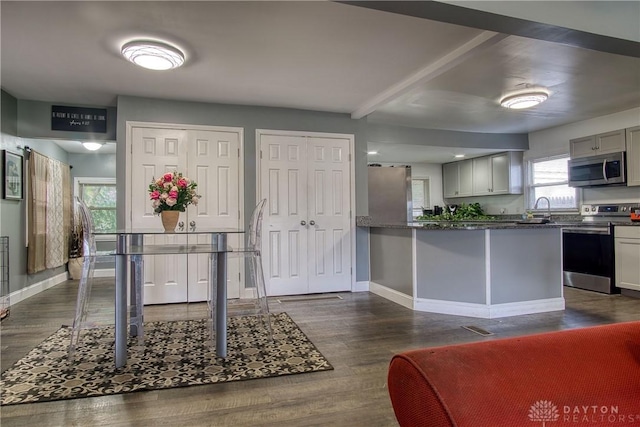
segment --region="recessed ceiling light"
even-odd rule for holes
[[[91,141],[89,142],[82,142],[82,144],[87,150],[91,151],[95,151],[100,149],[103,145],[103,143],[101,142],[95,142]]]
[[[466,156],[463,154],[458,154],[453,157],[457,158],[463,158]]]
[[[543,102],[548,99],[549,95],[547,93],[540,91],[535,92],[530,92],[517,94],[505,97],[500,102],[501,106],[511,109],[523,109],[530,108],[539,104]]]
[[[367,154],[370,155],[374,155],[378,154],[378,151],[368,151]]]
[[[121,53],[126,59],[135,64],[142,67],[153,70],[167,70],[179,67],[184,64],[185,58],[183,52],[175,48],[164,43],[140,40],[127,43],[122,46]]]

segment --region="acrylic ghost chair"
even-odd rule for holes
[[[96,248],[95,229],[90,210],[82,200],[76,197],[74,207],[74,218],[76,218],[81,222],[83,235],[82,240],[83,255],[82,272],[78,287],[75,314],[71,330],[71,335],[68,353],[71,361],[74,359],[76,349],[79,343],[82,330],[90,328],[86,323],[93,282],[94,271],[96,262],[109,262],[113,261],[112,253],[99,253]],[[143,299],[142,288],[136,289],[135,296],[135,308],[132,313],[131,323],[137,328],[139,345],[143,340],[143,328],[142,317]],[[136,268],[142,268],[141,259]]]
[[[266,199],[262,199],[256,206],[251,216],[247,238],[246,246],[242,248],[236,248],[229,252],[227,256],[243,256],[249,258],[249,268],[251,279],[255,286],[256,293],[255,308],[262,323],[266,329],[270,339],[273,339],[273,332],[270,315],[266,291],[266,287],[262,263],[261,244],[262,222],[266,203]],[[213,292],[210,292],[209,302],[210,307],[214,307],[215,299]]]

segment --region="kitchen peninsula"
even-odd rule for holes
[[[562,234],[560,224],[480,223],[414,223],[394,224],[372,223],[362,216],[356,224],[370,228],[370,291],[413,310],[485,318],[493,318],[561,310],[565,308],[562,283]]]

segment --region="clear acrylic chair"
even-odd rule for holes
[[[266,286],[262,261],[261,250],[262,225],[263,221],[264,210],[267,200],[263,198],[256,206],[250,220],[249,231],[247,246],[248,251],[244,252],[245,256],[249,256],[249,264],[250,274],[256,289],[256,298],[259,314],[268,331],[270,338],[272,338],[273,334],[267,297]]]
[[[250,275],[252,281],[255,287],[256,297],[254,302],[255,310],[266,329],[270,339],[273,339],[273,332],[268,303],[262,262],[261,249],[262,220],[266,203],[266,199],[262,199],[256,206],[251,216],[247,237],[246,246],[242,248],[233,248],[233,251],[228,253],[228,256],[243,256],[248,258]],[[229,305],[229,309],[233,310],[233,305]],[[213,308],[213,301],[210,300],[210,304]]]
[[[97,252],[94,234],[94,227],[90,212],[84,203],[76,196],[74,206],[74,216],[75,220],[79,220],[82,228],[82,252],[83,258],[82,267],[82,271],[78,287],[75,316],[73,321],[69,349],[69,358],[72,360],[77,346],[79,342],[81,332],[85,327],[85,323],[87,316]]]
[[[75,315],[72,325],[70,343],[68,352],[69,356],[69,360],[73,360],[76,349],[79,343],[82,330],[90,328],[92,326],[87,324],[87,317],[93,282],[94,271],[96,262],[108,262],[113,261],[113,257],[105,253],[99,253],[97,250],[95,236],[95,229],[90,210],[82,200],[76,197],[74,205],[74,217],[80,221],[82,228],[82,253],[83,257],[82,272],[78,287]],[[139,344],[142,344],[143,336],[142,317],[143,297],[141,289],[136,289],[135,296],[136,301],[135,308],[135,313],[130,314],[132,315],[131,323],[137,327]]]

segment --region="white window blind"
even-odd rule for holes
[[[568,167],[569,155],[564,155],[556,157],[550,158],[533,159],[528,162],[527,207],[530,211],[534,208],[535,202],[539,197],[546,197],[551,201],[551,210],[576,210],[578,207],[578,199],[576,189],[568,186]],[[546,201],[542,201],[538,208],[542,211],[547,209]]]

